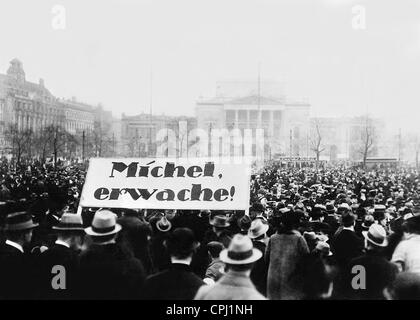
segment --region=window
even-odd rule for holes
[[[262,121],[269,121],[270,119],[270,111],[264,110],[262,112]]]
[[[258,121],[258,111],[256,110],[251,110],[250,113],[250,121]]]
[[[275,138],[279,138],[280,136],[280,126],[278,125],[274,125],[274,130],[273,134]]]
[[[239,121],[243,122],[247,121],[247,111],[245,110],[239,110],[238,114],[239,112],[238,117]]]
[[[233,110],[226,110],[226,122],[234,122],[235,120],[235,111]]]
[[[300,129],[299,127],[295,127],[293,131],[294,139],[299,139],[300,137]]]

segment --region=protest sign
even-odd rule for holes
[[[249,206],[249,165],[245,163],[221,163],[202,158],[193,159],[133,158],[91,158],[81,197],[80,206],[85,207],[91,207],[165,209],[200,209],[223,210],[246,210]]]

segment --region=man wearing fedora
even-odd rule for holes
[[[372,224],[368,231],[364,231],[363,234],[365,241],[365,253],[359,257],[352,259],[349,264],[345,272],[345,285],[348,289],[347,297],[351,299],[374,300],[380,300],[384,299],[383,290],[393,282],[398,271],[397,266],[386,259],[383,249],[388,245],[386,230],[379,224]],[[352,280],[356,275],[352,272],[354,266],[362,266],[364,269],[364,275],[366,287],[361,289],[352,287]]]
[[[192,265],[193,270],[199,277],[204,278],[205,273],[207,268],[211,261],[210,261],[207,250],[207,244],[212,241],[221,242],[225,248],[230,244],[231,238],[229,230],[230,224],[227,216],[219,214],[213,217],[210,221],[210,225],[212,229],[207,231],[203,238],[203,240],[200,247],[197,251],[193,258]]]
[[[148,277],[142,289],[142,299],[149,300],[192,300],[198,290],[204,283],[201,278],[192,272],[190,266],[193,254],[200,244],[195,239],[194,233],[189,228],[176,228],[165,242],[167,248],[170,255],[171,263],[168,269]]]
[[[230,224],[228,220],[228,217],[223,215],[217,215],[210,221],[210,225],[212,226],[212,233],[207,237],[210,238],[215,238],[211,240],[214,241],[218,241],[222,243],[225,247],[226,248],[229,244],[231,240],[231,237],[228,230]]]
[[[160,219],[155,222],[154,229],[153,227],[154,232],[151,238],[151,254],[154,268],[154,272],[161,271],[165,270],[170,264],[170,257],[164,244],[164,243],[168,238],[173,228],[172,223],[167,219],[166,215],[162,215]]]
[[[250,278],[250,274],[254,263],[262,257],[262,252],[257,249],[253,248],[251,239],[247,235],[236,234],[233,238],[228,248],[223,250],[220,254],[220,260],[226,264],[227,272],[214,285],[205,285],[198,290],[195,300],[265,300],[264,296],[258,292]]]
[[[100,210],[95,213],[91,227],[86,228],[85,232],[90,238],[92,243],[89,246],[80,256],[80,297],[83,299],[109,299],[113,300],[122,299],[135,299],[140,297],[141,288],[144,282],[145,276],[145,272],[140,260],[136,259],[131,251],[117,244],[116,239],[117,234],[121,231],[121,225],[116,223],[116,215],[112,212],[108,210]]]
[[[39,226],[32,221],[31,215],[26,212],[15,212],[7,215],[4,228],[6,240],[0,246],[0,299],[29,299],[34,298],[34,292],[36,285],[34,281],[35,279],[36,271],[33,267],[32,258],[25,250],[31,241],[33,228]]]
[[[82,246],[85,233],[81,216],[74,213],[64,213],[59,222],[53,229],[57,236],[57,240],[55,241],[54,245],[40,255],[40,262],[42,271],[40,288],[41,292],[41,298],[52,299],[77,299],[78,278],[79,266],[79,254]],[[53,267],[58,265],[64,267],[65,273],[65,289],[54,289],[51,284]]]
[[[262,258],[256,261],[252,269],[250,277],[256,288],[262,295],[266,296],[267,278],[268,267],[266,263],[264,255],[266,250],[268,238],[267,237],[267,232],[269,228],[268,224],[264,223],[261,219],[256,219],[252,221],[250,228],[248,232],[248,236],[252,241],[254,247],[262,252]]]

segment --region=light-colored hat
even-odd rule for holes
[[[339,207],[340,208],[344,208],[348,210],[351,210],[351,208],[348,204],[344,202],[345,203],[340,204]]]
[[[261,219],[256,219],[252,221],[248,234],[249,238],[254,239],[259,237],[267,232],[269,228],[268,224],[264,223]]]
[[[364,220],[361,226],[363,226],[361,227],[366,229],[364,230],[368,230],[370,227],[374,222],[374,217],[371,215],[369,214],[364,217]]]
[[[171,223],[166,217],[167,216],[163,216],[158,222],[157,220],[156,227],[157,229],[162,232],[167,232],[172,228],[172,224]]]
[[[67,213],[67,212],[62,215],[58,225],[53,227],[52,229],[56,230],[69,231],[82,231],[84,230],[83,226],[83,222],[81,216],[74,213]]]
[[[228,248],[221,251],[220,256],[220,260],[226,264],[239,265],[248,264],[252,263],[256,261],[262,257],[262,252],[259,250],[254,248],[251,240],[248,236],[240,234],[236,234],[232,239]]]
[[[95,213],[92,223],[92,226],[85,229],[86,234],[93,236],[106,236],[118,233],[121,229],[121,225],[116,223],[116,218],[117,218],[116,214],[108,210],[100,210]]]
[[[413,208],[414,206],[412,201],[408,201],[410,202],[406,202],[405,205],[407,208]]]
[[[311,231],[304,231],[303,236],[306,238],[304,239],[312,240],[316,240],[317,237],[315,232]]]
[[[374,206],[374,211],[384,211],[386,210],[386,206],[385,205],[377,204],[375,205]]]
[[[377,224],[372,224],[367,232],[362,232],[366,240],[376,246],[381,247],[386,247],[388,244],[386,232],[384,228],[381,225]]]
[[[324,254],[326,255],[324,256],[332,256],[333,254],[330,250],[330,246],[327,242],[321,241],[319,241],[316,246],[315,249],[320,252]]]

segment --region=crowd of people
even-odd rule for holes
[[[366,170],[336,166],[317,169],[313,167],[284,168],[271,162],[251,178],[249,211],[115,209],[107,208],[83,208],[81,215],[76,213],[86,171],[84,165],[52,166],[34,162],[20,167],[4,159],[0,164],[0,299],[166,299],[199,300],[320,299],[420,299],[420,173],[412,168]]]

